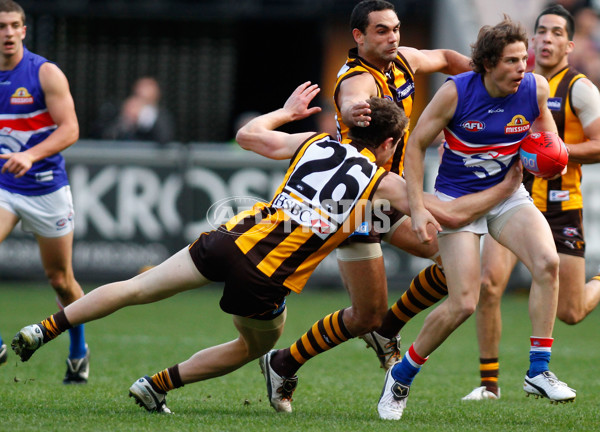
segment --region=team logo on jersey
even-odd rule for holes
[[[469,132],[477,132],[482,131],[485,129],[485,125],[483,122],[475,120],[470,120],[462,123],[460,126],[464,129]]]
[[[530,124],[523,115],[515,115],[509,123],[505,127],[505,134],[514,134],[521,133],[525,132],[529,130],[531,125]]]
[[[575,227],[567,227],[563,228],[563,235],[567,237],[578,237],[579,235],[578,229]]]
[[[311,223],[312,229],[322,234],[329,234],[331,231],[331,227],[327,222],[322,219],[318,218],[320,219],[311,220]]]
[[[25,87],[19,87],[13,94],[11,97],[10,102],[13,105],[25,105],[34,103],[33,97],[28,91]]]
[[[569,201],[570,195],[568,190],[550,190],[549,193],[549,201],[554,202],[558,202]]]
[[[548,98],[547,104],[548,108],[552,111],[560,111],[562,106],[562,98],[560,97],[555,97],[553,98]]]

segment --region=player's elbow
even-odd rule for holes
[[[236,137],[236,141],[240,147],[246,150],[252,150],[252,134],[247,131],[243,128],[237,132]]]
[[[461,227],[465,225],[469,222],[468,218],[461,214],[456,212],[445,212],[442,214],[437,216],[436,218],[441,225],[451,229],[456,229]]]
[[[64,142],[68,143],[69,146],[75,143],[79,138],[80,131],[78,123],[76,122],[71,122],[66,124],[62,130],[64,130],[62,137],[64,138]]]

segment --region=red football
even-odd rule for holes
[[[520,143],[520,157],[523,164],[524,168],[536,176],[547,179],[551,178],[561,173],[568,162],[568,152],[566,147],[561,139],[557,134],[549,132],[541,132],[527,135]]]

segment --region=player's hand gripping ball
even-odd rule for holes
[[[557,134],[550,132],[541,132],[527,135],[520,143],[520,158],[525,169],[537,176],[545,179],[549,179],[561,173],[568,162],[568,152],[566,146]]]

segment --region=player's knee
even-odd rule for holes
[[[577,324],[582,321],[586,314],[582,312],[584,311],[579,311],[572,308],[566,309],[561,309],[560,306],[557,312],[557,318],[563,322],[568,325],[573,325]]]
[[[50,284],[53,288],[59,295],[68,293],[68,287],[67,280],[65,272],[57,271],[47,271],[46,276]]]
[[[466,297],[458,301],[452,302],[451,309],[451,315],[454,319],[457,327],[459,325],[471,316],[475,312],[477,305],[477,299],[473,297],[466,298]]]
[[[458,315],[462,320],[466,320],[469,317],[475,312],[477,304],[476,302],[466,302],[461,305],[461,307],[458,311]]]
[[[532,276],[537,279],[548,279],[553,281],[558,279],[559,265],[559,255],[555,252],[549,252],[536,257],[533,264]]]
[[[491,275],[483,273],[480,288],[480,296],[479,305],[495,305],[500,303],[503,291],[502,287],[499,284]]]
[[[270,351],[274,346],[274,344],[273,344],[269,346],[262,345],[254,346],[247,346],[247,357],[249,361],[251,361],[257,359],[261,357]]]
[[[355,336],[364,334],[375,330],[381,326],[385,312],[387,311],[387,307],[376,307],[358,311],[357,310],[349,309],[344,313],[344,323],[349,331]]]
[[[69,304],[82,296],[83,294],[79,285],[73,282],[74,279],[68,275],[66,271],[46,271],[47,278],[50,284],[61,300],[66,301],[65,305]]]

